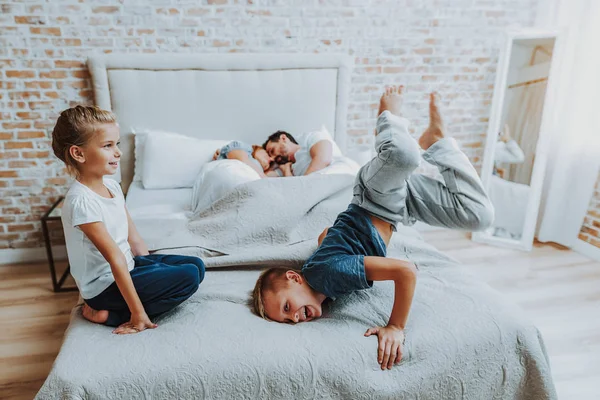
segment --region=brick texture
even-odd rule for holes
[[[600,173],[595,186],[595,190],[589,205],[589,207],[578,237],[580,239],[600,248]]]
[[[442,94],[446,125],[475,165],[479,166],[488,120],[499,51],[504,29],[533,26],[538,0],[264,0],[181,0],[123,1],[32,0],[0,3],[0,197],[5,204],[0,208],[0,248],[42,247],[39,218],[58,196],[65,193],[69,182],[64,167],[52,156],[50,139],[52,126],[61,110],[76,104],[92,104],[92,88],[84,62],[89,55],[107,53],[233,53],[237,52],[328,53],[347,53],[355,58],[348,117],[350,147],[368,143],[376,114],[378,97],[385,84],[402,83],[408,86],[405,102],[405,115],[413,121],[412,132],[415,136],[424,129],[427,119],[427,91],[436,90]]]

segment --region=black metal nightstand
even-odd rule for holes
[[[48,226],[48,221],[61,221],[61,208],[64,197],[60,197],[44,215],[42,216],[41,221],[43,233],[51,276],[54,292],[78,291],[77,287],[67,287],[63,288],[62,286],[70,273],[70,267],[67,263],[67,268],[61,277],[57,280],[56,272]]]

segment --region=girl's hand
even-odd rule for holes
[[[217,149],[213,155],[213,159],[212,157],[213,160],[217,160],[217,159],[220,154],[221,149]]]
[[[158,325],[153,323],[149,318],[145,312],[142,313],[136,315],[132,314],[130,321],[121,325],[114,330],[113,333],[118,334],[133,334],[141,332],[147,329],[155,329]]]
[[[292,164],[293,163],[289,162],[279,166],[285,177],[292,176],[293,176],[292,169]]]
[[[391,369],[393,365],[399,363],[402,357],[402,348],[405,338],[404,330],[393,325],[389,325],[385,327],[377,327],[368,329],[365,334],[366,337],[376,334],[378,337],[378,362],[381,366],[381,370]]]

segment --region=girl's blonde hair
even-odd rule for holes
[[[255,155],[258,150],[264,150],[262,146],[254,145],[252,145],[252,154],[251,152],[252,157],[255,157]]]
[[[80,105],[67,109],[61,112],[52,133],[52,148],[57,158],[64,162],[69,173],[76,176],[79,174],[77,162],[70,154],[70,148],[73,146],[83,146],[87,144],[95,134],[97,125],[108,123],[116,123],[116,117],[112,112],[104,110],[95,106],[83,106]]]

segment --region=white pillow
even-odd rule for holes
[[[144,156],[145,142],[149,131],[138,131],[136,128],[132,129],[132,133],[134,136],[134,171],[133,182],[142,181],[143,158]]]
[[[324,135],[323,139],[328,139],[331,141],[332,145],[332,157],[335,158],[339,158],[343,156],[343,154],[341,150],[338,145],[333,138],[333,137],[329,132],[325,125],[322,125],[320,131],[322,133],[328,137],[325,137]]]
[[[172,134],[183,136],[183,135],[171,132],[159,130],[155,130],[144,128],[132,127],[131,132],[134,136],[134,171],[133,182],[141,182],[143,175],[143,168],[144,160],[145,144],[148,134],[152,133],[165,134],[167,135]]]
[[[143,162],[144,158],[145,144],[148,134],[152,133],[165,134],[176,134],[172,132],[165,131],[159,130],[155,130],[144,128],[132,127],[131,132],[134,136],[134,171],[133,182],[142,181],[143,171]],[[181,136],[184,135],[177,134]]]
[[[156,131],[148,133],[144,145],[142,160],[142,183],[145,189],[159,189],[192,187],[200,169],[205,164],[211,161],[215,150],[227,144],[228,140],[202,140],[173,133]]]
[[[224,159],[226,160],[218,160],[204,165],[201,169],[195,183],[192,198],[192,208],[193,216],[196,216],[215,202],[224,196],[236,187],[241,184],[261,179],[259,175],[253,168],[238,160]]]
[[[360,169],[360,165],[356,161],[349,157],[344,155],[336,142],[334,141],[332,136],[323,124],[318,134],[321,140],[327,139],[331,141],[332,145],[332,163],[327,167],[314,173],[321,174],[349,174],[356,175]],[[370,158],[366,161],[370,161]]]

